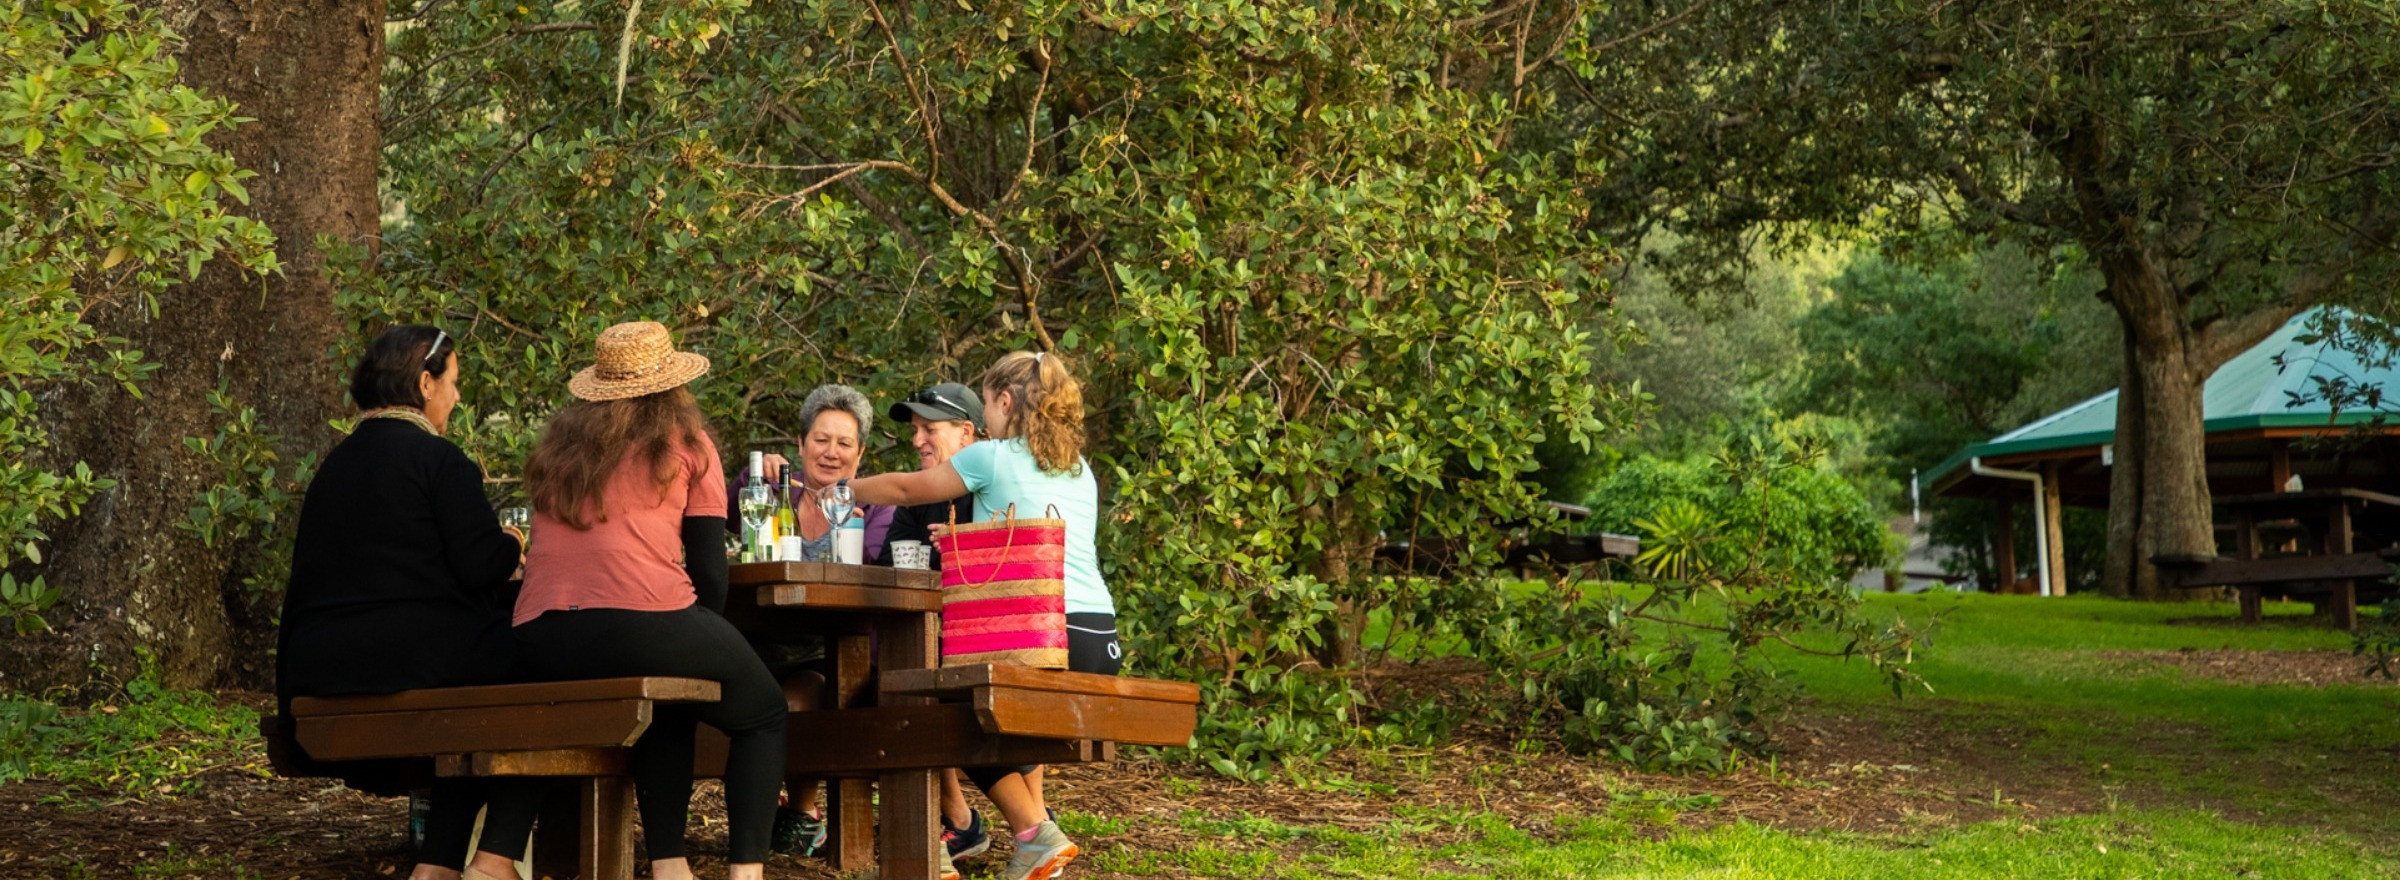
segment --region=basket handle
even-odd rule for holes
[[[1008,526],[1006,541],[1003,548],[1005,556],[1006,552],[1013,549],[1014,532],[1017,526],[1017,518],[1015,514],[1016,505],[1012,502],[1001,514],[1007,518]],[[994,581],[1002,564],[993,565],[985,581],[974,586],[986,586]]]

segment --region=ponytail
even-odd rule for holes
[[[1023,439],[1041,471],[1054,476],[1076,476],[1083,470],[1082,449],[1084,444],[1082,391],[1063,358],[1057,354],[1017,351],[1003,357],[984,373],[980,384],[987,393],[1006,392],[1012,399],[1007,428],[1016,438]]]

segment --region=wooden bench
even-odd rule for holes
[[[970,720],[982,738],[969,738],[975,753],[971,761],[947,766],[1068,762],[1038,757],[1042,751],[1082,750],[1086,760],[1107,760],[1109,746],[1119,743],[1165,746],[1187,746],[1196,726],[1200,689],[1190,683],[985,664],[931,669],[893,671],[882,674],[880,688],[885,697],[910,696],[936,699],[935,705],[914,708],[940,718]]]
[[[288,716],[262,720],[272,763],[284,775],[312,775],[297,757],[323,762],[424,758],[432,776],[525,776],[574,778],[575,794],[545,805],[540,822],[549,833],[536,836],[535,871],[565,877],[565,862],[574,863],[574,876],[607,880],[630,878],[633,872],[631,782],[625,774],[624,751],[650,727],[658,703],[714,702],[721,692],[716,682],[683,678],[642,677],[415,690],[390,695],[295,698]],[[314,769],[316,773],[338,772],[338,766]]]

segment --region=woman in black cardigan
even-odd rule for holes
[[[350,393],[363,415],[355,430],[328,454],[309,486],[299,519],[293,566],[281,620],[276,690],[286,713],[293,697],[389,693],[418,688],[494,683],[509,680],[514,646],[507,584],[523,555],[523,537],[501,527],[483,492],[483,471],[457,447],[440,436],[459,397],[455,343],[436,327],[404,326],[387,331],[371,345],[354,373]],[[457,880],[461,875],[476,813],[489,793],[480,780],[441,780],[434,783],[424,839],[412,880]],[[480,874],[514,878],[512,859],[483,851],[475,856]],[[389,771],[373,761],[331,768],[368,776]]]

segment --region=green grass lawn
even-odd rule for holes
[[[1492,820],[1469,842],[1430,848],[1412,847],[1406,837],[1233,823],[1243,836],[1279,838],[1298,850],[1199,846],[1168,855],[1100,853],[1092,867],[1109,873],[1285,878],[1289,880],[1372,877],[1459,878],[1904,878],[2247,878],[2359,878],[2392,876],[2393,867],[2362,842],[2337,834],[2243,825],[2199,813],[2128,811],[2031,823],[1991,822],[1905,835],[1811,834],[1785,832],[1744,823],[1651,839],[1610,820],[1570,820],[1539,836]]]
[[[1957,824],[1934,821],[1895,834],[1782,830],[1691,816],[1660,822],[1607,810],[1557,817],[1553,828],[1527,828],[1494,814],[1448,817],[1453,833],[1438,844],[1404,821],[1369,835],[1337,828],[1185,816],[1183,829],[1206,841],[1169,852],[1102,851],[1093,867],[1124,875],[1235,877],[1913,878],[2400,877],[2400,860],[2387,842],[2400,827],[2400,723],[2400,688],[2355,684],[2243,684],[2219,680],[2119,652],[2240,651],[2347,651],[2350,637],[2302,621],[2303,606],[2270,606],[2267,623],[2249,627],[2187,622],[2189,618],[2232,617],[2230,605],[1941,594],[1868,597],[1870,614],[1940,621],[1914,666],[1932,689],[1897,700],[1865,665],[1785,651],[1775,662],[1803,684],[1811,702],[1800,715],[1837,713],[1912,739],[1931,739],[2007,784],[2084,794],[2085,813]]]
[[[2270,616],[2265,624],[2249,627],[2167,622],[2232,615],[2222,604],[2121,602],[2102,599],[1954,596],[1873,597],[1873,612],[1921,619],[1941,615],[1933,643],[1915,666],[1933,691],[1897,701],[1863,665],[1795,654],[1778,661],[1826,706],[1899,725],[1940,724],[1974,747],[1973,731],[2005,731],[1972,757],[2057,772],[2082,772],[2117,790],[2160,793],[2170,803],[2216,807],[2373,832],[2400,831],[2400,813],[2381,807],[2400,794],[2394,759],[2400,745],[2400,690],[2340,671],[2354,683],[2303,685],[2234,683],[2104,656],[2104,652],[2205,650],[2282,651],[2348,651],[2349,635],[2306,623],[2296,612]]]

